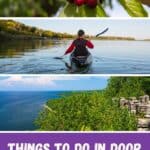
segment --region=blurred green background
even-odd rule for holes
[[[65,4],[65,0],[0,0],[0,16],[6,17],[9,16],[52,16],[56,14],[60,7],[64,5]]]

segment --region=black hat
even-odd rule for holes
[[[80,29],[78,32],[78,36],[80,37],[84,35],[85,34],[84,30]]]

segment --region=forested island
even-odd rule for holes
[[[73,92],[69,94],[62,96],[57,99],[49,100],[44,106],[35,122],[39,130],[45,131],[104,131],[128,131],[137,130],[138,122],[138,117],[143,117],[143,113],[135,114],[130,112],[127,107],[120,107],[120,97],[125,97],[129,99],[132,97],[138,97],[144,94],[150,95],[150,77],[111,77],[108,82],[107,87],[103,90],[92,91],[78,92]]]
[[[33,39],[31,40],[38,39],[42,40],[49,39],[65,39],[63,38],[71,39],[76,37],[76,35],[65,33],[60,33],[48,30],[46,30],[40,29],[36,27],[28,26],[22,23],[14,21],[15,20],[0,20],[0,39],[3,40],[28,40]],[[101,36],[96,38],[96,37],[88,35],[87,34],[87,39],[90,36],[90,38],[100,40],[135,40],[135,38],[133,37],[128,37],[110,36]]]

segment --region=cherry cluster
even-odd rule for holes
[[[77,6],[86,5],[92,8],[95,8],[97,6],[98,2],[98,0],[67,0],[68,2],[76,4]],[[99,0],[101,4],[102,1],[103,0]]]

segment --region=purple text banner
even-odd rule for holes
[[[0,150],[150,150],[150,133],[86,133],[82,132],[84,133],[0,133]]]

